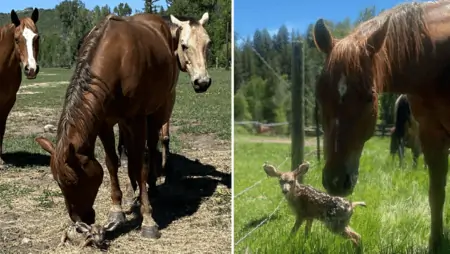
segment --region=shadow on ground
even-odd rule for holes
[[[276,212],[273,216],[268,219],[268,216],[266,215],[261,217],[257,219],[255,219],[246,224],[243,229],[245,231],[250,230],[256,227],[264,221],[266,220],[268,221],[264,223],[266,223],[280,219],[281,219],[281,216],[277,213]]]
[[[193,214],[198,210],[201,204],[204,199],[213,196],[219,183],[231,189],[231,174],[217,171],[215,167],[207,164],[203,164],[197,160],[192,160],[184,156],[177,154],[170,154],[168,162],[170,162],[170,167],[173,167],[175,174],[171,181],[158,186],[158,194],[151,202],[153,210],[153,218],[158,225],[160,230],[166,228],[174,221]],[[125,225],[107,237],[112,240],[133,230],[138,228],[143,218],[135,217],[129,221]]]
[[[10,153],[5,153],[2,155],[3,161],[4,159],[5,164],[15,167],[22,168],[33,166],[49,166],[50,162],[50,157],[49,155],[45,155],[38,153],[31,153],[24,151],[19,151]]]

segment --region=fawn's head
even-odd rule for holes
[[[280,172],[273,166],[265,163],[263,166],[264,171],[266,172],[267,176],[271,177],[275,177],[279,178],[279,183],[282,190],[283,194],[287,194],[290,190],[294,188],[296,183],[297,179],[307,173],[308,170],[310,165],[308,162],[305,162],[300,165],[293,171],[289,172]]]

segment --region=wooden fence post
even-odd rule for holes
[[[291,102],[292,110],[291,143],[291,170],[293,170],[299,166],[304,160],[304,71],[303,42],[298,38],[292,40],[292,85],[291,94],[292,98]],[[304,179],[297,179],[302,182]]]

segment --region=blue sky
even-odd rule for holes
[[[0,13],[10,13],[11,9],[20,10],[29,7],[33,7],[42,8],[46,9],[53,8],[62,1],[60,0],[39,0],[41,1],[33,0],[2,0],[0,6]],[[112,8],[118,5],[119,3],[124,2],[128,3],[133,10],[138,9],[144,9],[144,0],[82,0],[85,4],[88,9],[93,9],[96,5],[103,6],[107,4]],[[156,3],[157,5],[161,5],[166,6],[166,1],[163,0]]]
[[[252,36],[256,29],[260,29],[267,28],[270,33],[276,33],[278,29],[281,25],[285,24],[290,32],[293,28],[303,33],[309,24],[315,22],[318,18],[322,18],[333,21],[340,21],[349,16],[353,21],[364,8],[375,5],[377,12],[383,9],[388,9],[407,0],[345,0],[341,1],[337,0],[279,0],[274,1],[264,0],[234,0],[234,33],[242,37]]]

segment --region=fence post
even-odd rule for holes
[[[303,162],[304,156],[304,67],[303,48],[303,44],[300,38],[292,39],[292,87],[291,92],[292,100],[291,98],[292,114],[291,141],[291,169],[293,170]],[[298,180],[302,182],[303,178]]]

